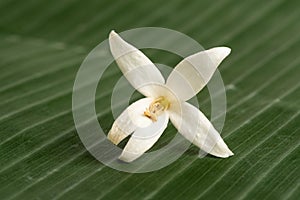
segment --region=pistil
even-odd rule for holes
[[[162,96],[163,97],[159,97],[152,102],[149,107],[149,108],[146,109],[146,111],[144,111],[144,115],[149,118],[153,121],[157,121],[157,117],[163,113],[166,110],[170,107],[170,103],[166,98]]]

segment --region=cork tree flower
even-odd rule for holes
[[[211,123],[200,110],[186,101],[195,96],[209,81],[217,67],[222,61],[230,53],[230,49],[226,47],[218,47],[203,51],[197,53],[187,57],[177,64],[177,65],[166,80],[152,61],[139,50],[132,45],[123,40],[118,34],[112,31],[109,36],[109,43],[111,52],[115,60],[123,74],[133,87],[145,97],[129,105],[114,122],[108,135],[108,139],[115,144],[119,144],[122,140],[131,135],[131,136],[120,156],[119,159],[127,162],[131,162],[141,156],[155,144],[163,133],[167,126],[169,119],[177,130],[181,134],[192,143],[204,151],[215,156],[225,158],[234,155],[225,143],[218,132]]]

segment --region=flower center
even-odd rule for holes
[[[146,109],[146,111],[144,111],[144,115],[149,118],[153,121],[157,121],[157,117],[170,107],[170,103],[165,97],[161,96],[156,99],[150,104],[149,108]]]

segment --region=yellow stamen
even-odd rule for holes
[[[164,111],[168,109],[170,105],[169,101],[164,97],[160,97],[156,99],[155,99],[146,110],[145,112],[144,110],[144,115],[149,118],[153,121],[157,121],[157,117]]]

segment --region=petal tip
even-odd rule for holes
[[[221,155],[217,156],[219,157],[226,158],[233,156],[235,154],[230,150],[229,149]]]
[[[131,154],[125,153],[124,150],[120,156],[119,155],[119,160],[123,161],[124,162],[129,163],[135,160],[137,157],[133,156],[129,155]]]
[[[128,136],[127,134],[126,134],[117,127],[113,126],[111,130],[108,134],[107,137],[113,144],[118,145],[122,140]]]
[[[227,47],[224,47],[227,55],[229,55],[231,52],[231,48]]]
[[[117,137],[115,137],[111,134],[109,133],[107,136],[108,140],[110,140],[113,144],[118,145],[119,141],[115,138]]]
[[[217,157],[226,158],[234,155],[234,154],[228,147],[223,140],[220,140],[214,148],[210,153],[211,154]]]
[[[231,52],[231,48],[224,46],[220,47],[217,48],[222,52],[222,54],[225,56],[223,57],[227,57]]]
[[[224,153],[222,157],[221,155],[220,157],[227,158],[234,155],[234,154],[228,147],[227,149]]]
[[[109,35],[109,41],[111,45],[113,41],[113,43],[114,43],[119,40],[120,36],[118,35],[119,34],[114,31],[116,30],[112,30]]]
[[[111,30],[111,33],[110,31],[109,37],[112,37],[117,35],[118,34],[114,31],[116,30]]]

